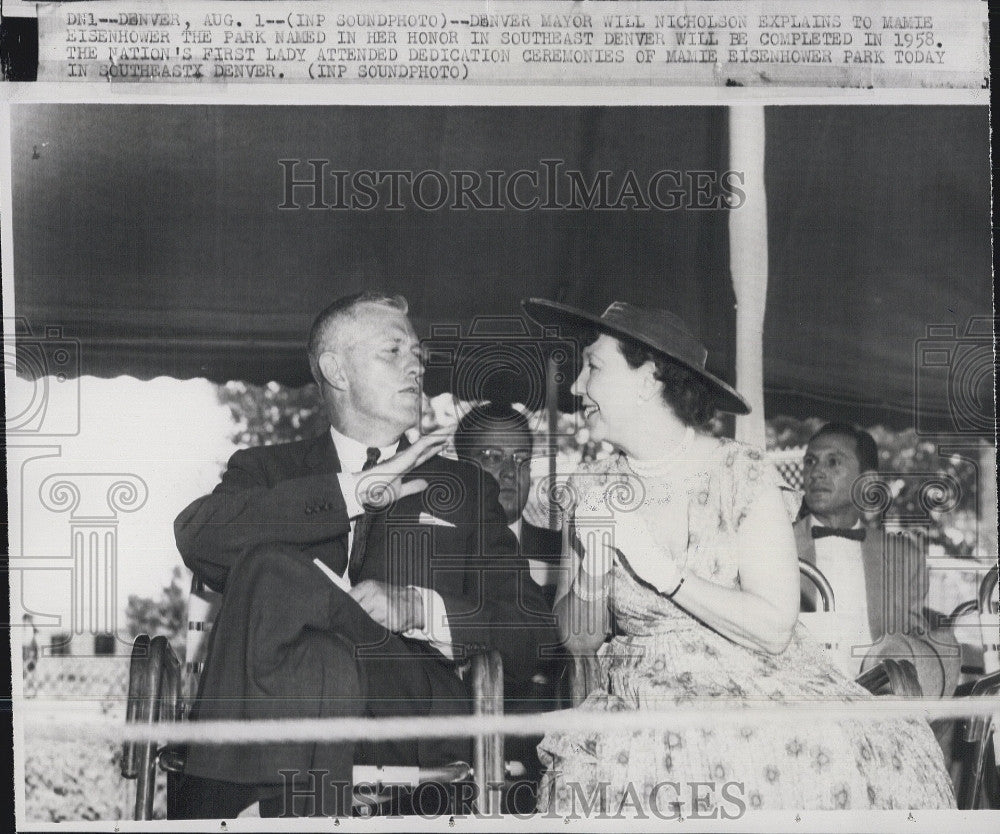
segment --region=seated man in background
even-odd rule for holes
[[[799,558],[817,567],[829,581],[834,593],[840,642],[834,658],[844,673],[853,679],[885,658],[910,661],[914,665],[923,694],[932,697],[952,695],[958,680],[960,661],[957,643],[949,630],[931,633],[923,611],[927,590],[926,560],[918,541],[909,535],[886,533],[879,523],[866,524],[851,491],[861,474],[878,471],[878,447],[870,434],[845,423],[827,423],[809,441],[804,459],[803,478],[804,499],[803,516],[793,525]],[[803,611],[816,610],[816,594],[812,585],[803,579]]]
[[[555,589],[555,574],[561,547],[561,534],[530,525],[522,516],[529,497],[533,440],[528,420],[525,415],[506,404],[493,403],[474,408],[460,420],[454,438],[456,453],[459,458],[477,464],[483,472],[499,485],[499,500],[511,530],[517,538],[521,554],[529,563],[530,575],[522,579],[533,593],[542,592],[550,609]],[[536,712],[546,708],[545,701],[553,699],[557,670],[553,658],[541,658],[530,680],[509,676],[505,680],[505,707],[511,712]],[[524,763],[530,777],[536,782],[542,770],[534,748],[541,738],[507,737],[507,756]],[[522,592],[527,600],[531,594]],[[531,809],[513,808],[518,811]]]
[[[523,516],[531,488],[531,462],[533,455],[533,439],[527,416],[508,405],[497,403],[475,407],[460,420],[455,433],[454,442],[458,457],[476,464],[496,481],[500,488],[499,500],[509,526],[519,544],[521,554],[527,559],[532,578],[551,603],[556,581],[553,570],[558,566],[561,547],[561,532],[534,526]]]

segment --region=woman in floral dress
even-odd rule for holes
[[[734,722],[708,719],[640,731],[549,733],[537,749],[547,769],[539,789],[539,810],[572,815],[595,801],[605,813],[737,815],[744,809],[954,808],[954,796],[939,747],[926,721],[915,719],[823,716],[824,704],[863,701],[873,696],[841,675],[798,627],[799,573],[790,519],[781,495],[781,478],[757,448],[697,431],[719,410],[745,414],[750,410],[738,393],[705,370],[706,349],[668,312],[615,303],[600,318],[553,302],[530,300],[524,306],[536,320],[597,334],[584,352],[584,367],[573,389],[581,397],[592,439],[611,442],[615,455],[583,466],[569,480],[563,578],[554,604],[564,645],[577,656],[597,656],[601,683],[582,704],[581,711],[666,710],[690,704],[727,701],[734,706],[817,704],[815,712]]]

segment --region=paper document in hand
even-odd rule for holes
[[[346,592],[349,592],[351,588],[349,583],[342,577],[338,575],[329,567],[319,559],[315,557],[314,562],[332,582]]]

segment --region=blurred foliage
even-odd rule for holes
[[[805,446],[810,438],[826,421],[816,418],[801,420],[794,418],[782,416],[767,418],[766,425],[766,446],[767,450],[787,449]]]
[[[328,424],[320,409],[318,392],[314,383],[297,389],[274,382],[258,386],[239,381],[233,381],[217,387],[219,402],[228,407],[235,425],[230,438],[239,446],[248,447],[294,441],[318,435]]]
[[[891,481],[898,476],[910,473],[941,473],[955,479],[961,488],[956,509],[975,510],[978,472],[977,464],[956,454],[944,456],[937,453],[937,442],[919,437],[912,428],[898,433],[879,426],[870,430],[879,447],[880,459],[880,471],[885,479]],[[902,498],[908,502],[904,508],[910,514],[917,510],[913,490],[908,490],[896,498],[898,503]]]
[[[129,595],[126,611],[126,625],[132,638],[144,633],[152,637],[160,635],[166,636],[179,660],[184,660],[187,631],[187,608],[189,588],[184,571],[177,565],[173,571],[170,583],[163,588],[159,596],[155,598]]]

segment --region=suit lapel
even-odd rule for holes
[[[873,639],[878,641],[885,632],[884,602],[885,574],[885,560],[883,536],[883,530],[881,526],[872,525],[867,528],[867,536],[862,545],[862,558],[867,596],[867,613]]]
[[[420,561],[424,546],[428,544],[425,538],[427,531],[418,522],[422,498],[419,494],[404,498],[373,516],[363,560],[359,566],[359,579],[370,578],[396,585],[423,584],[423,570],[415,563]]]
[[[436,581],[431,572],[431,562],[439,536],[449,536],[449,527],[433,527],[419,522],[421,512],[425,510],[425,493],[419,493],[404,498],[375,515],[369,535],[360,579],[370,578],[396,585],[416,584],[426,587]],[[438,458],[434,457],[409,473],[407,479],[421,477],[428,481],[430,490],[434,489],[435,482],[445,477],[434,463]],[[400,442],[401,449],[408,445],[403,437]]]
[[[799,558],[814,566],[816,563],[816,556],[814,543],[811,537],[808,519],[803,519],[795,524],[794,530]]]
[[[339,473],[342,468],[329,428],[309,444],[302,459],[303,474],[310,475]],[[342,537],[330,542],[319,557],[329,568],[339,575],[343,574],[348,564],[347,537]]]

